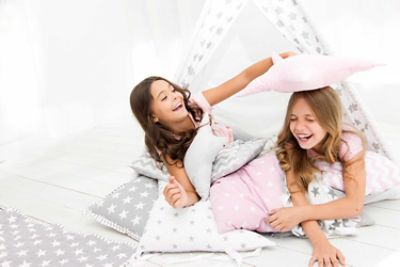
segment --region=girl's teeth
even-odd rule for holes
[[[312,135],[308,135],[310,136],[299,136],[299,138],[301,141],[305,141],[309,139]]]

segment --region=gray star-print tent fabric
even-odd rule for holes
[[[300,53],[330,55],[332,53],[317,28],[312,22],[301,5],[301,0],[213,0],[207,2],[200,17],[199,18],[193,39],[186,57],[183,61],[175,76],[175,80],[185,87],[190,87],[207,67],[213,57],[217,57],[216,53],[224,44],[224,38],[232,27],[239,27],[235,22],[249,5],[255,5],[258,9],[266,18],[265,24],[271,23],[276,30],[289,42],[295,46]],[[369,149],[392,159],[393,157],[376,130],[366,111],[351,87],[347,82],[343,81],[335,87],[339,94],[343,103],[346,121],[353,125],[358,129],[364,132],[368,141]],[[254,34],[265,35],[269,36],[271,32],[257,32],[257,29],[248,29]]]
[[[64,266],[77,267],[81,266],[88,267],[93,266],[116,267],[123,266],[128,260],[135,250],[133,245],[108,241],[100,237],[93,235],[83,235],[65,231],[61,226],[44,223],[22,214],[14,209],[8,208],[0,208],[0,266],[4,267],[13,266],[30,267],[49,266],[53,267],[58,266]]]

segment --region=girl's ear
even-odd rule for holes
[[[160,122],[159,121],[158,117],[157,117],[153,114],[151,114],[151,118],[154,123]]]

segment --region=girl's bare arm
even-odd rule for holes
[[[272,59],[273,58],[269,57],[250,66],[237,75],[231,79],[213,88],[205,90],[203,93],[205,97],[210,104],[212,106],[224,100],[238,92],[242,89],[246,87],[250,82],[259,76],[264,73],[273,65]],[[295,55],[295,52],[286,52],[280,53],[280,57],[285,58]]]

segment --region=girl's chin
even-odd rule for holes
[[[316,145],[311,141],[313,140],[307,140],[306,142],[302,141],[304,142],[298,141],[299,146],[303,149],[311,149]]]

